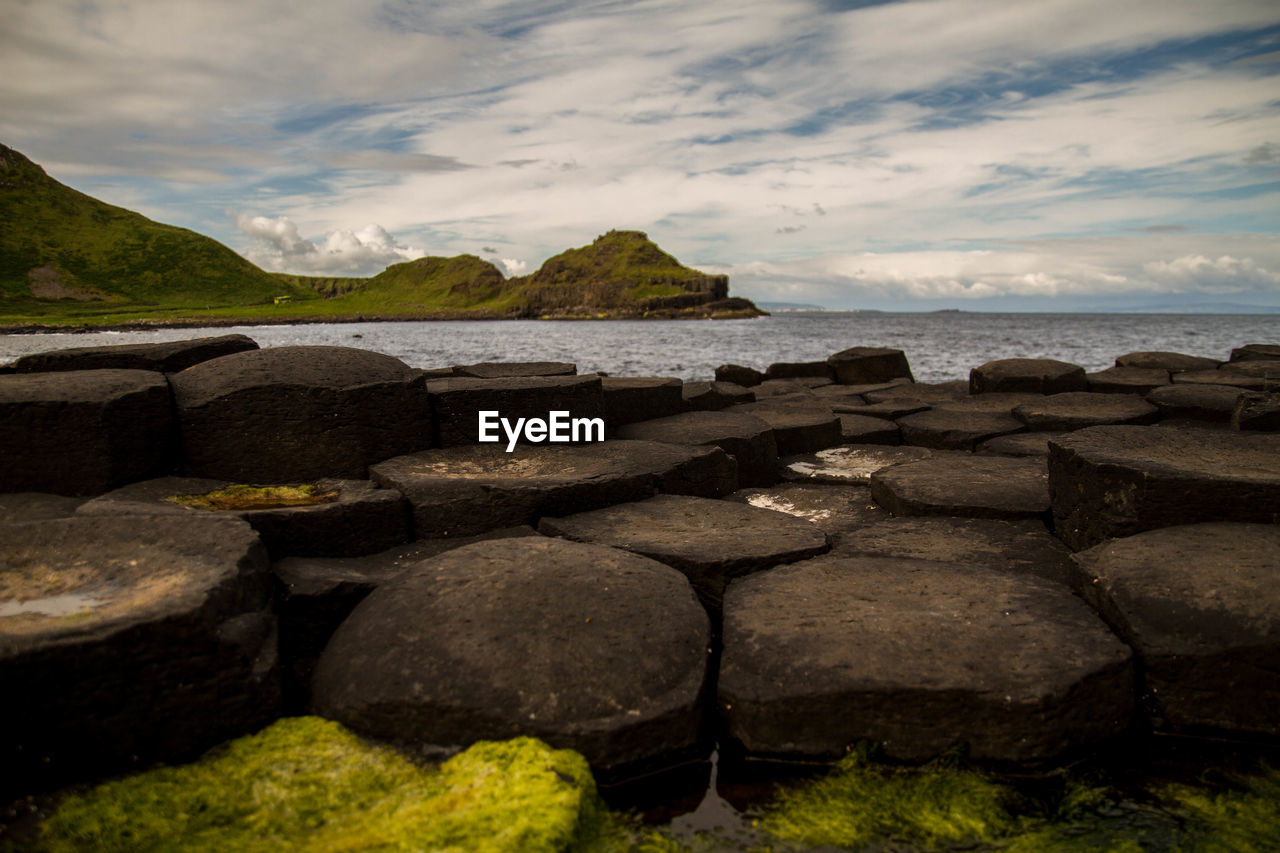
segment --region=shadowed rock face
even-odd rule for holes
[[[182,760],[230,736],[243,733],[279,716],[279,691],[275,661],[275,628],[268,601],[266,554],[251,528],[236,518],[189,519],[175,525],[170,517],[117,518],[72,518],[4,525],[0,535],[0,679],[12,700],[0,704],[5,771],[0,787],[5,793],[31,792],[103,774],[141,768],[155,759]]]
[[[340,347],[278,347],[235,354],[204,362],[171,377],[188,475],[251,483],[292,482],[323,477],[365,478],[370,463],[432,445],[432,426],[424,377],[394,358],[365,350]]]
[[[894,558],[828,556],[759,573],[731,583],[725,598],[724,643],[718,702],[731,738],[752,754],[832,759],[858,740],[881,741],[888,756],[922,761],[962,741],[974,758],[1026,762],[1052,760],[1120,733],[1127,726],[1132,707],[1130,652],[1066,586],[967,565]]]
[[[1102,544],[1076,555],[1075,581],[1084,597],[1103,615],[1121,637],[1135,649],[1144,672],[1146,706],[1156,727],[1183,732],[1212,729],[1280,735],[1280,719],[1274,712],[1280,701],[1280,548],[1280,527],[1269,525],[1208,523],[1153,530]]]
[[[735,458],[741,483],[745,485],[767,484],[776,481],[777,448],[772,428],[760,418],[747,414],[717,411],[713,412],[693,412],[626,425],[618,430],[618,438],[688,445],[716,445]]]
[[[882,382],[899,378],[913,379],[904,351],[895,349],[874,347],[853,347],[831,355],[827,360],[832,370],[836,382],[846,385],[853,385]]]
[[[1050,394],[1087,390],[1087,382],[1083,368],[1073,364],[1049,359],[1033,359],[1016,358],[991,361],[973,369],[970,375],[970,393],[975,394],[994,392],[1016,392]]]
[[[174,373],[210,359],[245,351],[258,349],[258,344],[246,335],[235,334],[222,336],[170,342],[93,347],[73,348],[24,356],[14,363],[15,372],[22,373],[98,369],[136,369]]]
[[[409,744],[449,746],[527,734],[579,751],[606,777],[661,764],[690,753],[698,745],[710,626],[685,576],[648,558],[605,547],[538,537],[497,541],[449,551],[369,595],[337,631],[318,663],[314,681],[314,706],[319,713],[368,734]]]

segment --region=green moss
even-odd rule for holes
[[[166,500],[191,508],[205,510],[234,510],[265,509],[315,505],[332,502],[339,496],[339,488],[314,484],[257,486],[238,484],[203,494],[191,494],[171,496]]]
[[[552,749],[532,738],[479,743],[435,769],[419,767],[390,749],[368,745],[336,723],[312,717],[281,720],[258,734],[237,740],[193,765],[155,770],[106,784],[66,799],[43,825],[40,849],[54,853],[62,851],[389,851],[410,850],[557,851],[584,844],[584,831],[600,832],[604,825],[589,767],[578,753]]]
[[[1233,787],[1222,791],[1186,785],[1169,785],[1158,790],[1158,794],[1169,804],[1195,821],[1191,842],[1185,847],[1190,850],[1217,851],[1232,851],[1236,853],[1259,853],[1276,850],[1280,840],[1280,770],[1265,765],[1257,774],[1233,778]]]

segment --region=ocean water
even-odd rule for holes
[[[1111,366],[1118,355],[1135,351],[1174,351],[1226,360],[1232,348],[1248,343],[1280,343],[1280,315],[1017,314],[952,312],[914,313],[796,312],[749,320],[709,321],[492,321],[404,322],[170,329],[141,332],[105,332],[74,334],[0,335],[0,365],[24,354],[62,348],[185,339],[238,332],[252,337],[263,347],[289,345],[335,345],[361,347],[396,356],[417,368],[490,361],[566,361],[576,363],[580,373],[600,371],[612,375],[679,377],[686,380],[711,379],[717,364],[734,363],[763,369],[773,362],[821,360],[832,353],[853,346],[883,346],[904,349],[917,381],[942,381],[967,378],[971,368],[996,358],[1045,357],[1076,363],[1091,371]]]

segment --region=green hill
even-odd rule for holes
[[[57,313],[79,302],[82,309],[121,305],[183,307],[230,306],[270,302],[279,295],[314,296],[308,289],[277,279],[214,240],[182,228],[158,223],[125,209],[109,205],[57,182],[20,153],[0,144],[0,278],[0,309],[7,313]]]

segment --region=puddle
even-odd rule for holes
[[[50,596],[25,600],[13,599],[0,601],[0,617],[10,617],[31,614],[54,617],[68,616],[90,611],[106,603],[108,599],[101,596],[100,592],[79,591]]]

